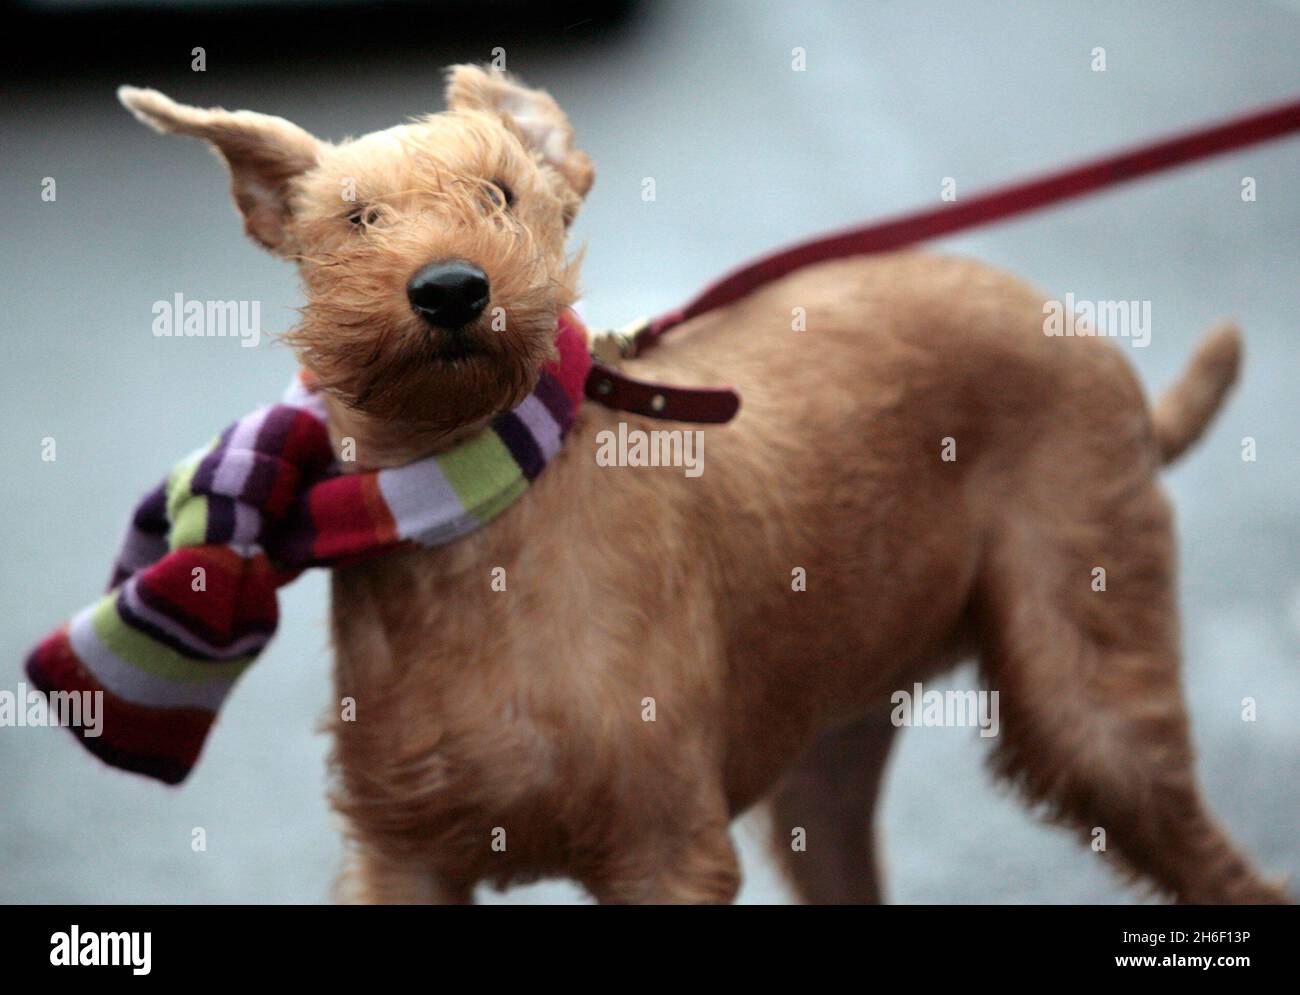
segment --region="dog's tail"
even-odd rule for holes
[[[1182,376],[1160,396],[1152,412],[1155,436],[1162,463],[1169,464],[1180,456],[1203,433],[1237,378],[1242,356],[1242,343],[1240,331],[1234,323],[1226,322],[1217,326],[1203,338]]]

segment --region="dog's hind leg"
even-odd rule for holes
[[[977,589],[984,673],[999,697],[1001,721],[996,764],[1031,800],[1044,803],[1052,815],[1077,830],[1102,858],[1185,903],[1262,903],[1287,901],[1284,891],[1263,877],[1235,847],[1206,810],[1196,783],[1186,711],[1181,697],[1172,533],[1168,503],[1151,480],[1065,504],[1024,504],[1008,511],[1007,525],[990,543],[985,570]]]
[[[885,708],[858,720],[822,733],[784,776],[771,800],[771,847],[800,901],[817,904],[873,904],[883,902],[874,814],[882,776],[895,732]]]

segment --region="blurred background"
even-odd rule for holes
[[[597,166],[597,182],[574,233],[587,244],[585,315],[598,328],[671,308],[729,266],[794,239],[938,200],[943,177],[955,178],[958,195],[1282,99],[1300,91],[1298,2],[1093,3],[931,2],[713,2],[127,3],[29,0],[0,4],[7,35],[0,109],[3,305],[0,315],[0,558],[0,688],[16,690],[27,648],[99,592],[129,508],[173,461],[236,416],[276,396],[295,366],[288,350],[269,341],[248,350],[233,339],[157,339],[150,333],[153,301],[186,298],[261,300],[264,331],[287,330],[301,301],[292,268],[263,254],[241,234],[221,166],[199,142],[153,135],[120,108],[112,91],[122,82],[153,86],[184,102],[270,111],[334,140],[440,109],[442,67],[504,50],[508,69],[557,96]],[[1152,392],[1172,380],[1205,327],[1222,314],[1242,320],[1249,350],[1244,382],[1201,445],[1167,476],[1182,536],[1185,679],[1203,780],[1214,808],[1266,870],[1300,876],[1300,190],[1300,139],[1234,154],[936,245],[1018,272],[1053,295],[1153,301],[1152,345],[1127,351]],[[232,695],[193,776],[178,790],[100,766],[62,730],[0,728],[0,902],[316,902],[325,900],[342,851],[324,799],[326,740],[313,729],[329,698],[325,575],[314,573],[285,591],[281,634]],[[1041,825],[983,771],[988,745],[970,729],[904,729],[881,806],[890,897],[896,903],[1140,901],[1065,833]],[[761,847],[761,814],[738,823],[747,903],[788,900]],[[484,897],[487,901],[583,901],[569,884],[548,883]],[[206,828],[208,851],[191,852],[191,829]],[[1242,462],[1242,437],[1257,439],[1258,460]],[[57,461],[41,461],[44,437],[57,440]],[[657,200],[641,200],[642,178],[655,177]],[[1242,178],[1255,178],[1257,201],[1242,201]],[[1246,696],[1257,700],[1258,721],[1241,720]],[[793,48],[806,50],[806,72],[791,71]],[[43,178],[57,180],[57,200],[41,200]],[[195,47],[205,49],[206,70],[192,70]],[[969,666],[951,680],[971,687]]]

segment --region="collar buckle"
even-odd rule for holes
[[[590,353],[597,361],[614,368],[620,368],[624,360],[634,358],[638,350],[638,340],[651,324],[651,319],[647,316],[637,319],[617,329],[598,333],[593,336]]]

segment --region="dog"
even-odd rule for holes
[[[1166,897],[1189,903],[1286,902],[1286,892],[1255,869],[1210,816],[1197,786],[1180,681],[1173,524],[1158,472],[1200,436],[1237,376],[1242,347],[1237,329],[1224,325],[1206,337],[1181,380],[1152,408],[1121,351],[1099,336],[1045,336],[1043,294],[981,262],[906,251],[811,265],[685,325],[629,370],[667,383],[735,383],[745,404],[733,423],[708,428],[705,471],[597,465],[598,437],[649,421],[587,403],[558,456],[523,498],[489,526],[440,549],[407,549],[334,570],[331,612],[337,698],[356,702],[355,722],[333,717],[332,791],[350,845],[337,895],[357,902],[471,902],[475,888],[564,875],[602,902],[730,902],[741,880],[728,826],[752,805],[770,804],[774,849],[800,900],[823,904],[882,900],[872,821],[882,773],[897,727],[890,696],[973,656],[1001,703],[995,767],[1031,800],[1086,841],[1105,829],[1107,863]],[[394,467],[453,445],[526,396],[550,357],[557,316],[577,298],[578,257],[566,253],[566,233],[594,179],[593,165],[555,99],[500,72],[462,65],[449,70],[446,112],[333,145],[276,116],[182,106],[154,91],[123,88],[122,102],[154,129],[206,139],[226,162],[248,235],[299,268],[307,295],[301,322],[286,338],[326,395],[332,439],[356,445],[351,467]],[[443,288],[433,310],[416,300],[428,280]],[[807,331],[792,332],[791,313],[802,307]]]

